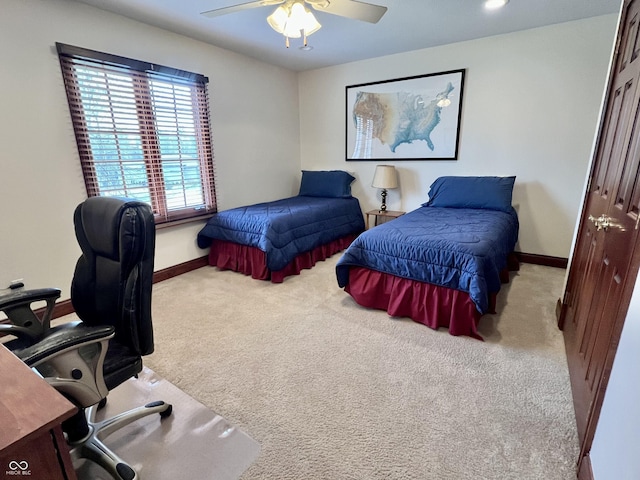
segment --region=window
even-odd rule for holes
[[[152,204],[157,224],[216,212],[213,153],[211,143],[207,86],[208,79],[201,75],[57,43],[59,56],[88,196],[126,196]]]

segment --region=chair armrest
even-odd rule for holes
[[[77,324],[72,328],[68,328],[56,331],[39,342],[15,353],[20,359],[30,367],[34,367],[56,355],[64,352],[70,349],[76,349],[82,346],[106,339],[107,340],[113,337],[115,329],[111,326],[101,326],[91,327],[81,324]]]
[[[17,327],[12,329],[4,325],[0,325],[0,333],[12,334],[24,339],[28,339],[29,343],[33,343],[41,339],[49,332],[51,319],[55,305],[56,300],[60,297],[61,293],[60,289],[52,288],[32,289],[28,290],[22,288],[15,290],[7,289],[5,293],[0,293],[0,311],[4,312],[12,326]],[[31,308],[31,304],[40,301],[46,301],[46,307],[40,319]]]
[[[27,303],[31,303],[35,301],[50,299],[58,299],[62,290],[55,288],[27,289],[21,288],[15,290],[9,289],[5,289],[6,293],[0,294],[0,310],[3,310],[7,307],[13,307]]]
[[[97,403],[107,395],[108,390],[104,381],[103,369],[105,356],[107,352],[109,340],[114,336],[115,329],[111,326],[103,326],[89,327],[81,323],[56,330],[39,342],[22,350],[14,352],[21,360],[41,374],[45,380],[55,388],[73,401],[78,407],[88,407]]]

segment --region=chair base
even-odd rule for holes
[[[105,445],[102,439],[119,429],[141,418],[157,413],[163,418],[170,416],[172,412],[172,405],[161,401],[156,401],[136,408],[99,422],[94,421],[99,405],[95,405],[86,409],[85,414],[89,430],[88,434],[81,439],[69,443],[71,450],[71,457],[74,461],[84,458],[97,463],[117,480],[138,480],[139,478],[135,470]]]

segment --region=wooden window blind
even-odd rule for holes
[[[88,196],[124,196],[134,198],[151,204],[158,223],[163,223],[217,212],[215,189],[213,152],[210,131],[209,106],[207,87],[208,79],[201,75],[58,43],[57,47],[84,178]]]

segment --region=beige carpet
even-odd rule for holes
[[[248,434],[260,444],[260,454],[241,479],[546,479],[575,479],[574,466],[578,450],[566,361],[561,333],[556,329],[554,311],[564,278],[564,270],[525,264],[499,295],[500,314],[485,316],[480,323],[485,342],[433,330],[406,319],[390,319],[386,313],[362,308],[337,286],[334,268],[340,254],[278,285],[206,267],[154,285],[154,323],[157,351],[145,359],[146,365]]]

